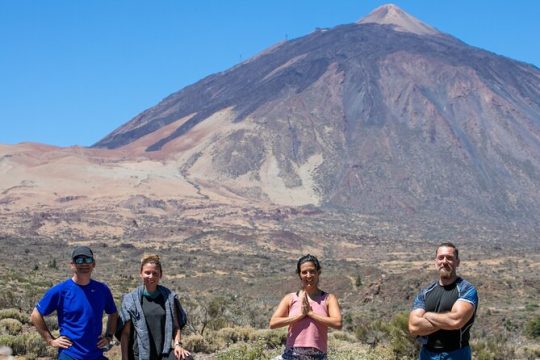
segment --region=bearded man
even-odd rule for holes
[[[408,323],[410,334],[417,336],[422,345],[419,360],[470,360],[472,356],[469,344],[469,332],[474,320],[478,304],[478,297],[476,288],[470,283],[457,275],[456,270],[460,263],[458,248],[453,244],[448,242],[440,244],[437,248],[435,261],[436,269],[439,275],[439,279],[419,292],[414,301]]]

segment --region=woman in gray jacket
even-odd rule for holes
[[[163,274],[159,255],[144,256],[141,261],[140,274],[143,284],[124,296],[122,302],[122,306],[120,314],[121,332],[120,340],[123,360],[147,360],[166,359],[171,360],[190,359],[191,355],[183,346],[181,339],[181,328],[186,322],[186,316],[175,293],[163,286],[158,285]]]

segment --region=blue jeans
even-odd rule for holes
[[[57,360],[78,360],[70,356],[66,354],[62,351],[58,354]],[[107,358],[103,356],[98,360],[107,360]]]
[[[471,348],[467,346],[460,349],[448,352],[433,352],[423,347],[422,348],[419,356],[419,360],[471,360],[472,357]]]

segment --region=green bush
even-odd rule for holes
[[[19,321],[24,324],[29,322],[29,317],[27,314],[21,313],[18,309],[12,308],[8,308],[6,309],[0,309],[0,320],[3,319],[15,319]]]
[[[525,334],[531,338],[535,339],[539,337],[540,337],[540,316],[537,315],[529,321],[526,325],[525,330]]]
[[[342,331],[334,331],[329,334],[329,339],[333,339],[346,342],[353,343],[357,340],[356,339],[354,335],[350,333]]]
[[[15,336],[11,335],[0,335],[0,346],[6,346],[11,348],[15,339]]]
[[[13,353],[13,355],[21,355],[19,356],[25,355],[27,351],[26,352],[25,336],[15,336],[12,342],[11,346]]]
[[[530,348],[526,347],[525,349],[524,347],[524,355],[526,359],[539,359],[540,357],[540,348]]]
[[[261,346],[265,349],[272,349],[281,348],[285,343],[287,334],[285,329],[277,330],[269,330],[267,329],[257,330],[250,327],[235,327],[231,328],[224,328],[217,331],[207,331],[204,336],[197,334],[191,334],[184,337],[184,342],[188,350],[195,352],[213,353],[229,347],[232,347],[231,354],[235,354],[242,351],[242,346],[252,346],[254,347]],[[240,346],[233,346],[238,343]]]
[[[250,340],[255,338],[255,331],[253,328],[245,327],[237,327],[233,328],[227,327],[228,328],[223,328],[218,331],[216,335],[224,341],[228,345],[233,344],[239,342],[247,342]]]
[[[185,348],[191,352],[195,352],[210,353],[213,349],[211,345],[202,335],[196,334],[192,334],[184,337],[183,341],[185,345]]]
[[[403,312],[394,316],[390,322],[383,327],[388,336],[393,353],[397,359],[416,359],[418,352],[418,346],[417,346],[414,338],[408,332],[408,312]]]
[[[380,320],[370,321],[360,314],[352,314],[351,317],[351,324],[346,328],[350,331],[355,335],[357,339],[364,343],[368,344],[374,347],[386,338],[384,327],[385,324]]]
[[[279,348],[284,345],[285,345],[287,336],[287,332],[285,328],[278,330],[271,330],[267,329],[257,330],[256,335],[258,340],[262,342],[268,348]]]
[[[20,333],[22,329],[23,325],[22,324],[19,320],[11,318],[0,319],[0,333],[10,335],[16,335]]]
[[[328,346],[328,354],[330,359],[337,360],[350,360],[365,359],[367,355],[367,346],[361,344],[356,341],[354,335],[345,333],[340,331],[336,331],[331,333],[329,337]]]
[[[40,357],[47,357],[51,358],[56,356],[56,351],[53,347],[48,347],[39,334],[35,332],[31,332],[16,336],[8,335],[0,335],[0,346],[7,346],[12,349],[13,355],[22,356],[27,359],[34,359]]]
[[[216,359],[219,360],[240,360],[238,359],[247,360],[268,360],[273,358],[280,354],[279,349],[267,350],[263,343],[259,341],[260,342],[247,344],[243,343],[239,343],[235,344],[226,350],[220,353],[218,353]]]
[[[48,316],[44,318],[44,320],[48,328],[51,332],[59,329],[59,328],[56,316]]]
[[[26,350],[28,359],[31,355],[35,355],[37,357],[52,357],[56,356],[57,350],[51,347],[47,346],[46,342],[42,338],[37,332],[29,332],[31,333],[24,334]]]
[[[388,360],[393,359],[391,360],[397,359],[394,353],[392,348],[383,344],[372,349],[363,357],[359,357],[358,359],[367,360]]]
[[[490,339],[476,341],[471,344],[473,354],[476,354],[476,360],[501,360],[514,359],[516,358],[514,348],[507,346],[505,342],[498,338],[488,338]]]

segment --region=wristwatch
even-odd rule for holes
[[[182,347],[183,345],[184,344],[180,341],[174,343],[175,347],[178,346]]]

